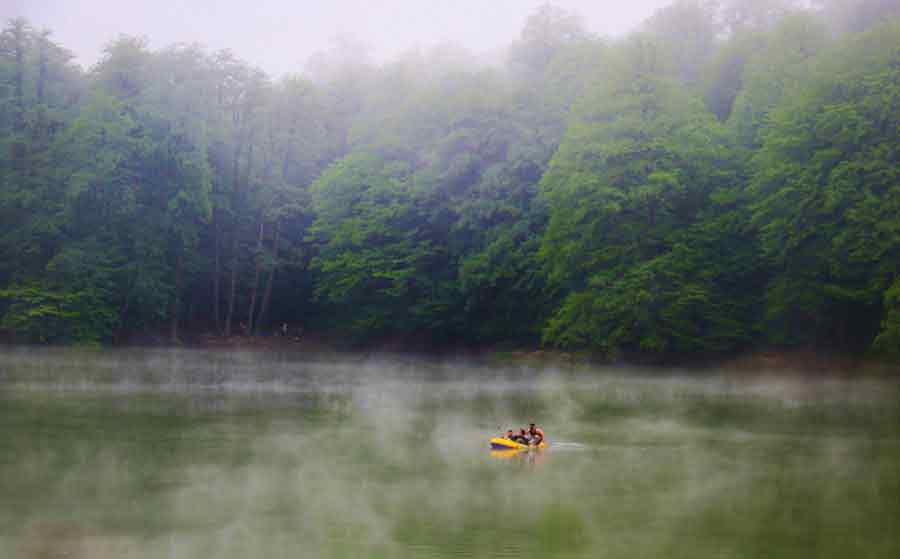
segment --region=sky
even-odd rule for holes
[[[329,47],[337,36],[351,36],[370,46],[375,60],[387,60],[408,49],[447,43],[459,44],[479,53],[496,52],[516,39],[528,15],[547,0],[149,0],[0,0],[0,19],[24,16],[34,27],[51,29],[56,42],[74,52],[79,63],[88,67],[99,59],[103,45],[122,34],[145,36],[153,49],[179,43],[199,43],[214,50],[229,48],[240,57],[276,75],[302,70],[310,56]],[[584,16],[590,29],[602,35],[619,35],[632,29],[671,0],[556,0],[554,4]]]

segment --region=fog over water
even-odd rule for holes
[[[214,0],[138,2],[114,2],[107,0],[44,0],[26,1],[13,0],[0,9],[0,19],[23,15],[35,26],[53,29],[55,39],[75,52],[80,63],[88,66],[98,61],[103,45],[122,34],[145,35],[156,48],[179,42],[198,42],[212,49],[231,49],[239,56],[275,75],[299,71],[311,55],[329,47],[337,36],[352,37],[369,45],[376,60],[385,60],[413,47],[425,48],[446,43],[458,44],[480,53],[489,53],[508,46],[519,34],[526,19],[545,0],[463,0],[452,2],[397,0],[364,1],[360,0],[307,1],[263,0],[249,4],[232,0]],[[656,10],[668,4],[669,0],[635,0],[627,3],[583,0],[559,0],[553,4],[584,16],[589,29],[601,35],[619,35],[631,30]]]
[[[890,376],[888,358],[900,343],[900,213],[895,122],[900,122],[900,24],[893,0],[781,2],[680,3],[626,37],[670,0],[598,1],[540,0],[214,1],[0,0],[0,20],[9,20],[0,42],[0,532],[0,559],[142,559],[348,557],[683,558],[900,558],[900,375]],[[575,365],[580,354],[667,364],[737,355],[743,370]],[[547,448],[492,452],[490,438],[534,421],[547,433]],[[483,360],[305,349],[353,347],[418,347],[486,354]],[[787,363],[819,358],[817,364],[841,362],[842,373],[747,370],[751,363]],[[852,371],[850,364],[883,357],[882,372]],[[196,42],[208,50],[163,47]],[[795,13],[787,5],[825,6]]]
[[[343,356],[191,350],[115,350],[111,351],[4,349],[0,363],[0,556],[5,557],[613,557],[895,557],[900,549],[900,387],[895,380],[624,369],[563,369],[418,360],[393,356]],[[546,430],[551,445],[545,452],[507,456],[489,452],[487,439],[502,429],[525,424],[532,418]]]

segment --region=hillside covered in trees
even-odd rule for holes
[[[272,334],[283,324],[360,340],[425,339],[436,345],[543,345],[616,357],[640,354],[664,357],[737,351],[755,347],[827,347],[849,352],[900,353],[900,3],[890,0],[826,0],[803,6],[784,0],[706,2],[685,0],[663,8],[630,35],[615,40],[592,35],[578,16],[547,4],[533,14],[502,62],[485,62],[457,46],[415,51],[378,65],[353,41],[341,41],[309,62],[306,73],[274,79],[231,54],[185,44],[152,51],[141,38],[123,37],[109,44],[100,63],[82,70],[51,34],[16,19],[5,24],[0,46],[0,329],[21,342],[112,342],[138,332],[163,332],[175,342],[187,332],[239,335]]]

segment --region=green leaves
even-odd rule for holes
[[[429,243],[418,235],[417,223],[421,218],[416,215],[408,180],[408,167],[399,162],[387,162],[376,156],[360,154],[348,156],[328,169],[314,184],[311,190],[316,219],[309,231],[321,249],[311,264],[321,278],[316,294],[325,301],[357,316],[353,326],[360,331],[400,330],[409,327],[410,309],[423,279],[417,274],[431,254]],[[366,309],[368,316],[359,316],[361,307]]]
[[[2,326],[37,341],[110,340],[116,331],[157,330],[167,321],[171,339],[177,339],[179,322],[225,334],[265,331],[270,322],[350,332],[360,339],[384,337],[473,344],[540,343],[613,357],[662,358],[739,349],[754,344],[824,344],[842,349],[892,351],[897,344],[897,283],[900,272],[900,142],[900,34],[895,20],[837,42],[815,12],[788,13],[784,2],[710,4],[685,0],[660,11],[637,32],[621,40],[601,40],[586,31],[578,16],[547,6],[530,18],[506,65],[484,65],[458,46],[411,52],[377,67],[349,42],[331,55],[338,65],[320,68],[310,77],[289,76],[275,82],[227,51],[211,54],[194,45],[150,50],[144,40],[124,37],[109,45],[101,62],[86,74],[70,64],[70,55],[19,20],[6,27],[0,47],[0,287]]]
[[[763,145],[752,161],[756,173],[751,186],[753,221],[759,232],[763,248],[778,273],[768,288],[766,313],[774,341],[785,343],[830,339],[841,345],[862,343],[879,324],[879,297],[899,272],[895,263],[900,260],[900,240],[896,226],[900,197],[900,159],[896,123],[900,121],[900,75],[896,62],[900,47],[900,27],[895,23],[843,42],[821,56],[809,81],[789,95],[783,105],[772,113],[770,126],[762,133]],[[851,316],[856,323],[854,337],[847,326]]]
[[[110,337],[117,326],[117,314],[107,305],[108,295],[101,290],[89,288],[73,289],[69,286],[60,286],[38,282],[24,282],[0,291],[0,300],[4,303],[5,311],[0,318],[0,325],[19,334],[29,341],[45,343],[73,342],[80,343],[98,343]]]
[[[727,194],[739,176],[737,162],[729,152],[724,132],[696,99],[669,81],[648,75],[641,65],[653,58],[654,44],[638,40],[622,50],[618,71],[591,96],[583,99],[567,137],[542,180],[542,191],[550,206],[550,220],[539,253],[547,268],[550,285],[562,300],[544,332],[544,342],[571,349],[586,348],[611,356],[638,351],[660,355],[731,349],[748,339],[748,330],[738,313],[746,310],[750,298],[725,281],[746,281],[745,268],[728,269],[719,249],[741,237],[739,230],[717,216],[718,204],[735,197]]]
[[[881,324],[881,331],[875,339],[873,346],[876,350],[890,355],[893,357],[900,357],[900,279],[897,279],[892,285],[884,294],[885,317]]]

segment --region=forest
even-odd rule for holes
[[[658,11],[630,34],[612,39],[593,34],[579,16],[548,3],[533,13],[502,57],[481,57],[455,45],[413,50],[385,62],[375,62],[364,46],[349,38],[338,39],[295,74],[272,77],[233,54],[186,43],[153,50],[144,37],[123,36],[108,44],[99,63],[83,69],[52,34],[18,18],[5,23],[0,39],[0,329],[5,339],[38,343],[120,343],[150,335],[174,343],[198,336],[274,336],[285,326],[354,341],[413,340],[434,347],[547,347],[616,359],[727,354],[762,347],[807,347],[896,357],[900,350],[900,3],[895,0],[739,1],[681,0]]]

